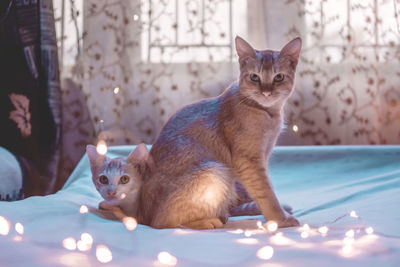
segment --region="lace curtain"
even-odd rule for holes
[[[373,0],[331,0],[321,1],[227,0],[223,1],[201,0],[169,1],[157,0],[136,1],[122,0],[102,0],[66,1],[69,6],[64,15],[72,18],[72,27],[64,31],[62,54],[64,58],[64,107],[70,115],[66,136],[75,141],[67,149],[82,150],[82,144],[89,142],[94,143],[101,131],[110,145],[152,142],[170,115],[182,106],[205,97],[216,96],[237,77],[238,69],[233,43],[234,35],[239,34],[259,49],[279,49],[292,38],[301,36],[304,43],[297,74],[296,89],[288,102],[286,116],[287,128],[280,138],[279,144],[312,145],[337,144],[396,144],[400,142],[400,73],[398,69],[400,61],[400,36],[396,10],[398,5],[397,1]],[[67,67],[71,59],[70,51],[75,51],[76,60],[72,60],[72,68]],[[71,90],[82,96],[79,101],[71,97]],[[79,12],[79,4],[83,5],[83,11]],[[81,28],[81,32],[77,34],[75,30]]]

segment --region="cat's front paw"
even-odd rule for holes
[[[292,227],[299,226],[300,224],[298,220],[293,216],[286,216],[285,220],[277,222],[278,223],[278,227],[281,228]]]
[[[108,201],[103,201],[99,203],[99,209],[102,210],[113,210],[115,206],[115,205],[110,204]]]

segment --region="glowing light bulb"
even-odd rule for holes
[[[345,235],[346,237],[353,238],[355,234],[354,230],[352,229],[348,231],[345,233]]]
[[[160,252],[157,257],[159,262],[166,265],[172,266],[176,265],[178,261],[176,257],[167,252],[163,251],[164,252]]]
[[[359,217],[354,210],[350,212],[350,216],[354,218],[358,218]]]
[[[70,237],[67,238],[62,241],[63,247],[69,250],[75,250],[77,246],[76,241],[74,238]]]
[[[371,227],[369,227],[365,229],[366,233],[368,234],[372,234],[374,231],[375,230]]]
[[[15,230],[18,234],[23,235],[24,233],[24,226],[20,223],[19,222],[15,224]]]
[[[292,129],[293,129],[294,132],[298,132],[298,128],[299,129],[297,125],[293,125]]]
[[[278,224],[274,221],[270,220],[272,221],[268,221],[266,224],[268,231],[273,232],[277,230],[278,228]]]
[[[133,15],[133,20],[136,21],[139,19],[139,16],[136,14]]]
[[[107,153],[108,149],[106,142],[103,140],[99,140],[99,142],[97,144],[96,149],[97,153],[101,155],[105,155]]]
[[[303,237],[304,239],[309,237],[309,233],[307,232],[302,232],[301,235],[302,239]]]
[[[271,259],[274,253],[274,249],[270,246],[266,246],[261,248],[257,251],[257,257],[261,259],[267,260]]]
[[[92,245],[88,244],[81,240],[80,239],[77,243],[77,247],[79,251],[86,251],[90,250],[91,246]]]
[[[244,233],[244,234],[246,237],[250,237],[252,234],[253,233],[249,230],[246,230]]]
[[[89,211],[87,206],[86,205],[82,205],[80,208],[79,212],[82,214],[87,213],[89,212],[87,211]]]
[[[319,228],[318,229],[318,230],[321,234],[326,235],[328,231],[329,230],[327,226],[323,226]]]
[[[127,230],[132,231],[137,228],[137,222],[135,218],[131,217],[124,217],[122,220],[122,221],[124,224]]]
[[[343,240],[343,242],[347,245],[352,245],[354,242],[354,238],[350,237],[345,237]]]
[[[107,263],[111,261],[112,259],[112,253],[108,247],[104,245],[98,245],[96,248],[96,256],[97,260],[103,263]]]
[[[119,87],[115,87],[113,91],[115,93],[113,94],[118,94],[120,89]]]
[[[8,235],[8,234],[10,230],[10,224],[6,218],[2,216],[0,216],[0,235]]]
[[[343,245],[342,252],[347,255],[351,253],[352,251],[352,246],[348,244],[344,246]]]
[[[85,243],[90,245],[90,247],[93,243],[93,237],[88,233],[82,233],[81,236],[81,240]]]
[[[302,227],[301,226],[299,230],[302,231],[309,231],[310,229],[309,225],[308,224],[304,224]]]

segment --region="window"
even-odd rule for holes
[[[358,57],[362,60],[383,61],[387,61],[398,49],[400,42],[398,38],[400,32],[398,19],[396,14],[397,8],[396,0],[331,0],[325,1],[314,0],[305,2],[305,20],[308,31],[309,43],[313,43],[313,38],[319,38],[320,48],[324,50],[324,59],[333,63],[342,61],[351,56]]]
[[[234,37],[234,33],[243,32],[246,28],[246,13],[247,1],[241,0],[175,0],[171,1],[161,0],[142,0],[141,5],[141,16],[135,18],[140,20],[142,24],[142,50],[141,54],[143,62],[163,62],[174,63],[193,61],[201,62],[230,61],[233,59],[234,46],[233,41]]]

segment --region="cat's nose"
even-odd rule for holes
[[[107,192],[108,196],[113,197],[116,195],[116,191],[114,190],[108,190]]]
[[[261,84],[261,91],[264,92],[272,92],[273,88],[270,84],[263,84],[265,83]]]

